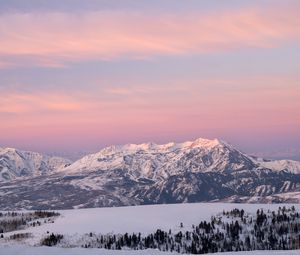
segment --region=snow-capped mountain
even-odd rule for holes
[[[165,179],[172,175],[187,172],[220,172],[233,171],[245,169],[252,169],[256,166],[253,160],[226,143],[217,139],[213,140],[209,140],[200,138],[194,141],[181,143],[171,143],[160,145],[154,143],[134,144],[129,144],[122,146],[112,146],[105,148],[98,153],[89,155],[75,162],[65,169],[66,172],[73,173],[85,171],[94,171],[98,169],[105,170],[110,170],[118,168],[126,170],[133,178]]]
[[[254,161],[259,165],[264,168],[273,169],[271,170],[278,171],[285,171],[290,172],[295,174],[299,174],[300,172],[300,163],[299,161],[289,160],[270,160],[266,159],[258,158],[253,157]]]
[[[85,207],[94,207],[168,203],[195,202],[207,201],[252,202],[300,202],[300,162],[287,160],[273,161],[249,156],[225,142],[217,140],[198,139],[194,141],[181,143],[171,143],[159,145],[153,143],[135,144],[129,144],[121,146],[111,146],[103,149],[97,153],[88,155],[67,166],[63,165],[55,170],[41,171],[39,163],[31,167],[26,176],[32,175],[33,177],[24,179],[20,178],[9,182],[0,182],[0,204],[7,209],[19,208],[36,209],[47,209],[52,208],[61,209]],[[10,163],[19,171],[17,176],[21,176],[19,167],[15,167],[16,163]],[[47,174],[41,175],[43,171]]]
[[[0,181],[9,181],[21,177],[31,177],[48,174],[67,165],[71,163],[69,160],[63,158],[57,157],[51,157],[43,155],[39,153],[27,151],[23,151],[12,148],[0,148]]]
[[[300,173],[300,162],[288,160],[267,160],[249,156],[236,149],[226,142],[217,139],[211,140],[199,138],[198,140],[181,143],[170,143],[159,145],[154,143],[134,144],[129,144],[122,146],[111,146],[106,148],[95,154],[88,155],[68,166],[64,170],[69,173],[92,171],[99,170],[110,170],[118,168],[126,170],[133,178],[165,179],[175,174],[187,172],[195,173],[202,172],[230,172],[242,170],[251,170],[259,167],[279,171],[285,170],[294,173]]]

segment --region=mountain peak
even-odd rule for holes
[[[199,139],[194,140],[191,145],[191,147],[199,147],[212,148],[219,145],[223,144],[219,139],[215,139],[211,140],[202,138],[197,138]]]
[[[251,159],[228,144],[218,139],[211,140],[202,138],[195,139],[197,140],[178,143],[171,142],[159,145],[153,142],[137,144],[131,144],[111,146],[105,148],[95,154],[88,155],[64,169],[67,171],[76,172],[100,170],[127,169],[132,176],[150,178],[164,178],[180,172],[205,172],[212,171],[216,172],[231,171],[248,168],[253,170],[254,164]]]
[[[1,151],[4,152],[16,152],[17,150],[17,149],[9,147],[4,147],[6,148],[0,148]]]
[[[148,151],[161,151],[181,149],[190,148],[200,148],[211,149],[219,145],[224,145],[229,146],[226,142],[216,139],[211,140],[202,138],[198,138],[197,140],[179,143],[171,142],[163,144],[159,144],[152,142],[150,142],[138,144],[131,143],[123,145],[112,145],[105,148],[100,151],[99,153],[108,155],[109,154],[113,154],[117,152],[125,152]]]

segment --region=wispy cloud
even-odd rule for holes
[[[94,12],[88,11],[74,14],[65,12],[57,13],[15,13],[1,14],[0,20],[0,55],[10,59],[14,64],[23,63],[25,58],[30,65],[57,67],[63,67],[69,62],[92,60],[112,60],[122,58],[152,58],[156,56],[165,55],[206,54],[249,48],[263,48],[278,47],[284,43],[300,39],[300,25],[299,14],[300,6],[296,4],[290,7],[274,6],[263,10],[256,7],[250,8],[249,7],[231,11],[226,10],[209,13],[198,12],[174,14],[148,14],[130,11],[98,11]]]
[[[210,116],[215,115],[219,118],[223,118],[223,112],[234,113],[241,119],[254,115],[258,118],[272,115],[275,121],[276,114],[282,114],[282,120],[288,121],[300,107],[300,101],[299,76],[290,77],[286,76],[241,76],[243,77],[180,80],[171,80],[156,84],[139,84],[139,81],[133,81],[131,86],[125,87],[116,85],[99,87],[96,85],[87,92],[83,88],[71,91],[65,90],[38,90],[25,92],[20,89],[1,90],[0,114],[16,114],[45,117],[53,113],[54,117],[60,115],[65,117],[65,113],[76,114],[78,118],[85,117],[95,120],[95,116],[101,115],[103,121],[113,118],[120,121],[120,116],[124,114],[133,120],[146,114],[153,114],[162,115],[167,114],[182,116],[188,112],[192,114],[206,114],[208,107]],[[70,118],[75,117],[71,114]]]
[[[152,85],[148,84],[139,85],[139,81],[133,82],[131,86],[127,88],[118,85],[103,87],[94,86],[93,90],[87,91],[83,88],[71,91],[54,89],[27,91],[23,88],[1,89],[0,110],[0,119],[5,121],[1,122],[0,133],[5,135],[5,139],[16,140],[25,139],[27,144],[32,137],[46,144],[63,141],[83,143],[89,140],[91,144],[106,141],[110,143],[114,141],[120,143],[123,138],[133,141],[139,137],[146,138],[153,137],[164,139],[188,134],[199,135],[217,134],[221,135],[234,134],[235,137],[246,133],[251,134],[251,138],[271,137],[289,132],[289,137],[299,133],[300,119],[296,118],[300,108],[300,101],[299,76],[292,77],[274,76],[246,76],[242,77],[201,79],[195,80],[175,80]]]
[[[57,112],[61,113],[73,111],[77,111],[83,107],[83,106],[78,98],[73,97],[67,94],[63,94],[56,92],[49,91],[41,93],[41,92],[28,93],[20,92],[1,92],[2,97],[0,101],[0,114],[20,114],[18,115],[45,114],[51,112]]]

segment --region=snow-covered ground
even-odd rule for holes
[[[57,211],[62,215],[52,224],[45,224],[39,227],[29,228],[19,232],[31,232],[34,234],[45,234],[47,231],[51,232],[65,234],[82,234],[91,232],[102,233],[133,233],[131,232],[151,233],[158,228],[168,231],[170,229],[175,230],[179,229],[181,221],[185,227],[190,229],[193,224],[197,224],[202,220],[210,220],[211,216],[220,213],[224,210],[230,210],[236,208],[243,209],[247,212],[252,213],[256,213],[257,209],[264,209],[277,210],[279,206],[283,207],[285,204],[244,204],[222,203],[187,203],[185,204],[168,204],[158,205],[136,206],[122,207],[100,208],[65,210]],[[294,204],[295,208],[300,211],[300,204]],[[291,205],[285,205],[290,207]]]
[[[0,245],[0,254],[3,255],[140,255],[169,255],[174,253],[163,252],[156,250],[148,250],[130,251],[132,250],[124,251],[109,250],[101,249],[95,249],[73,248],[64,248],[50,247],[52,248],[46,247],[40,247],[18,246],[13,246],[1,247]]]
[[[0,247],[0,254],[7,255],[170,255],[175,253],[165,252],[161,252],[157,250],[151,250],[127,251],[121,250],[123,251],[118,251],[99,249],[70,248],[69,249],[59,248],[38,247],[17,246],[11,247]],[[300,249],[295,251],[262,251],[240,252],[216,253],[213,254],[220,255],[293,255],[300,254]]]
[[[24,230],[7,233],[4,234],[4,238],[16,233],[32,233],[34,237],[21,241],[12,241],[5,238],[0,239],[0,255],[5,254],[9,255],[14,254],[41,254],[66,254],[129,254],[125,251],[102,251],[99,253],[99,249],[93,250],[94,249],[82,250],[58,249],[59,253],[55,252],[57,248],[31,247],[28,246],[39,245],[41,238],[49,233],[58,233],[63,235],[74,241],[79,237],[90,232],[102,234],[115,233],[115,234],[134,233],[150,234],[159,228],[166,231],[170,230],[175,231],[191,229],[193,224],[198,224],[203,220],[210,220],[211,216],[220,213],[224,210],[228,211],[235,208],[243,209],[248,213],[254,214],[258,209],[271,210],[277,210],[279,206],[283,207],[285,204],[243,204],[221,203],[194,203],[190,204],[180,204],[158,205],[123,207],[64,210],[58,212],[61,214],[53,223],[44,224],[38,227],[31,227]],[[148,251],[144,253],[142,251],[134,252],[130,251],[130,254],[160,254],[158,251]],[[277,254],[300,254],[300,252],[279,253]],[[300,204],[295,205],[296,210],[300,211]],[[248,253],[251,254],[276,254],[274,253]],[[25,247],[15,246],[19,244],[25,245]],[[183,223],[183,229],[179,226]],[[289,207],[292,205],[285,205]]]

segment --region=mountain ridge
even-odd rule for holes
[[[109,169],[108,165],[112,165],[113,167],[123,167],[124,163],[120,157],[124,157],[136,154],[153,154],[151,155],[162,153],[160,154],[166,157],[171,153],[174,153],[182,151],[190,151],[194,149],[198,149],[203,150],[201,155],[205,156],[208,152],[213,151],[217,146],[220,151],[220,161],[223,160],[224,153],[228,153],[232,152],[248,162],[247,168],[252,168],[262,166],[260,167],[278,171],[286,170],[300,173],[300,162],[292,160],[268,160],[250,156],[240,151],[230,144],[222,140],[216,139],[211,140],[207,139],[199,138],[195,140],[179,143],[172,142],[164,144],[158,144],[150,142],[148,143],[135,144],[115,145],[109,146],[102,149],[99,152],[87,155],[76,161],[63,170],[73,172],[80,170],[93,170],[97,168],[105,169]],[[207,172],[216,170],[215,166],[209,166],[209,162],[201,169],[206,172]],[[145,158],[140,158],[141,161],[146,160]],[[231,153],[228,157],[234,157]],[[116,158],[112,162],[112,157]],[[199,154],[201,152],[197,151],[195,152]],[[118,159],[115,155],[119,155]],[[232,168],[233,171],[237,169]],[[226,170],[225,168],[220,170]],[[83,165],[87,164],[87,166]]]
[[[61,168],[61,166],[66,166],[72,162],[68,160],[60,157],[52,157],[36,152],[19,150],[14,148],[6,147],[8,148],[0,148],[0,181],[9,181],[16,178],[29,177],[33,177],[39,175],[51,174],[52,172],[57,170]]]
[[[90,154],[70,164],[62,165],[55,169],[47,169],[44,174],[35,174],[31,176],[22,176],[6,182],[0,181],[0,203],[3,209],[62,209],[150,204],[223,201],[228,202],[245,202],[252,203],[265,202],[269,203],[300,202],[300,162],[294,161],[275,161],[249,156],[225,142],[219,140],[198,139],[182,143],[170,143],[159,145],[153,143],[131,144],[107,147],[94,154]]]

